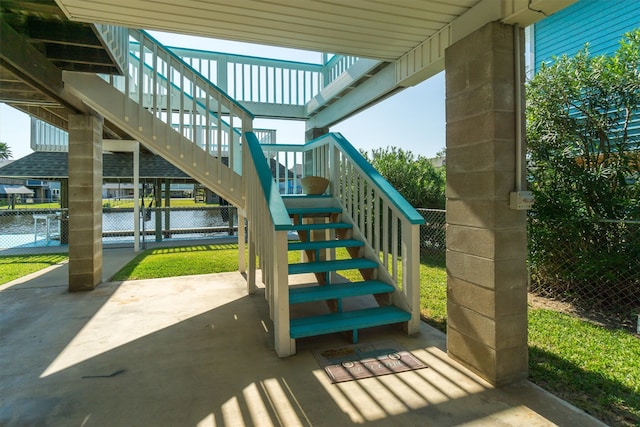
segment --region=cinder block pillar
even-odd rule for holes
[[[101,118],[85,115],[69,115],[69,282],[69,291],[73,292],[77,291],[92,290],[101,282],[102,269],[102,140],[103,122]]]
[[[527,377],[528,366],[527,325],[526,212],[509,209],[509,193],[515,190],[516,126],[524,127],[524,117],[516,118],[515,86],[519,84],[523,92],[524,70],[520,78],[515,77],[515,35],[513,27],[498,23],[490,23],[446,49],[447,185],[447,261],[448,314],[447,339],[448,354],[495,385],[501,385]],[[524,52],[524,36],[519,29],[521,44],[519,52]],[[519,55],[520,69],[524,69],[524,55]]]
[[[326,128],[315,128],[307,129],[305,132],[305,141],[308,142],[320,137],[328,133],[329,133],[329,128],[324,127]]]

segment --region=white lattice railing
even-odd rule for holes
[[[323,176],[330,180],[329,193],[339,201],[343,209],[343,221],[353,222],[355,238],[365,241],[366,257],[379,260],[378,278],[396,286],[394,304],[406,309],[412,313],[410,327],[415,333],[419,324],[419,227],[425,220],[360,154],[341,134],[331,133],[303,145],[261,145],[266,157],[274,158],[287,169],[296,172],[282,177],[278,167],[274,181],[278,183],[280,194],[300,193],[300,178],[309,175]]]

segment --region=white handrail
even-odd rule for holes
[[[378,278],[394,285],[396,289],[393,303],[411,312],[412,316],[409,326],[410,332],[417,332],[419,325],[419,227],[425,220],[360,154],[341,134],[331,133],[303,145],[261,145],[266,156],[275,158],[278,163],[285,165],[286,169],[295,171],[293,177],[276,175],[276,180],[279,184],[281,193],[299,193],[299,179],[308,175],[322,176],[330,180],[330,192],[340,203],[343,209],[343,221],[352,221],[354,235],[365,242],[365,254],[379,263]]]

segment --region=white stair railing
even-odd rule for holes
[[[277,354],[281,357],[295,354],[295,342],[290,336],[288,266],[288,231],[284,228],[292,223],[291,221],[259,142],[252,132],[245,134],[245,151],[244,149],[246,210],[248,219],[249,251],[248,286],[249,294],[256,290],[256,256],[260,261],[262,280],[265,286],[265,293],[274,327],[274,343]]]
[[[300,193],[299,180],[306,175],[322,176],[330,180],[329,192],[339,201],[343,209],[343,221],[352,221],[355,238],[365,241],[365,256],[379,261],[378,278],[397,287],[392,304],[411,312],[412,316],[408,329],[411,334],[417,332],[420,318],[419,305],[419,267],[420,263],[419,242],[419,227],[425,220],[360,154],[340,133],[330,133],[304,145],[261,145],[267,157],[272,157],[295,173],[276,177],[282,193]]]
[[[222,183],[222,171],[227,165],[238,175],[242,175],[241,132],[235,129],[241,129],[246,132],[252,130],[253,115],[236,101],[214,85],[203,76],[143,31],[129,30],[130,48],[128,72],[126,76],[104,76],[103,78],[136,103],[136,107],[151,112],[155,118],[167,125],[162,129],[152,129],[154,135],[176,131],[191,143],[191,148],[166,146],[166,150],[180,158],[189,157],[197,165],[200,149],[211,155],[218,163],[218,184]],[[133,104],[125,103],[125,121],[140,116],[139,112],[127,111]],[[170,141],[175,139],[165,135],[165,140]],[[153,121],[153,125],[157,126],[158,121]]]

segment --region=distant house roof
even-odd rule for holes
[[[22,158],[0,167],[0,177],[9,178],[37,179],[54,180],[68,177],[68,152],[34,152]],[[139,176],[142,179],[167,178],[174,180],[193,180],[190,176],[161,157],[148,152],[141,152]],[[133,175],[132,153],[119,153],[103,152],[103,180],[108,181],[130,180]],[[292,172],[288,170],[274,159],[270,159],[270,166],[274,177],[278,167],[280,171],[278,177],[293,176]],[[222,157],[222,162],[226,165],[227,159]]]
[[[68,177],[68,153],[62,152],[34,152],[5,166],[0,167],[0,177],[17,178],[59,179]],[[146,152],[140,154],[140,178],[147,179],[157,178],[190,179],[188,175],[159,156]],[[132,153],[116,153],[104,152],[103,157],[103,179],[108,180],[130,179],[133,175]]]
[[[34,191],[33,191],[26,187],[17,185],[0,184],[0,194],[10,195],[13,194],[34,194]]]

